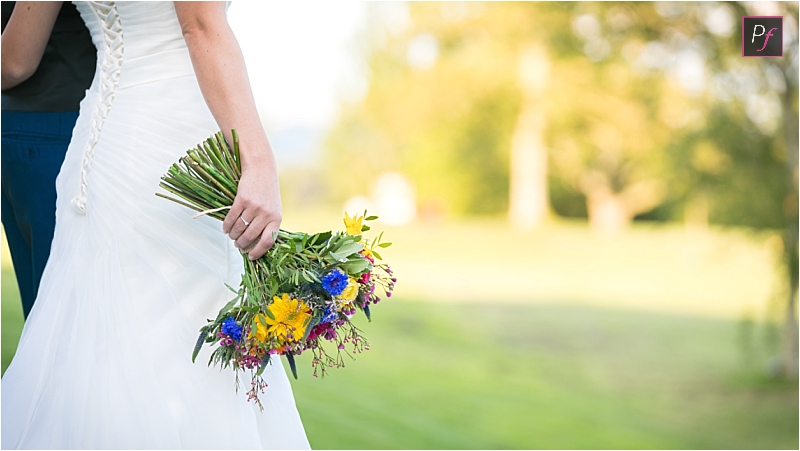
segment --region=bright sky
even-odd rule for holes
[[[297,127],[323,129],[329,125],[335,116],[339,98],[343,90],[351,93],[364,85],[363,76],[359,76],[355,37],[365,18],[365,6],[363,2],[341,1],[332,2],[312,1],[250,1],[241,0],[232,2],[228,10],[228,20],[242,48],[260,115],[268,131]]]

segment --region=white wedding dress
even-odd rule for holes
[[[264,410],[246,401],[247,378],[238,393],[234,392],[234,372],[206,366],[211,349],[205,348],[194,365],[190,357],[201,326],[234,296],[223,285],[238,286],[242,260],[217,220],[205,217],[193,220],[191,210],[155,196],[161,175],[187,150],[219,130],[202,97],[172,2],[76,2],[98,49],[98,69],[92,85],[81,105],[80,115],[57,184],[57,221],[52,250],[33,309],[24,328],[17,352],[2,381],[2,448],[164,449],[234,449],[257,448],[300,449],[309,447],[284,368],[278,359],[264,373],[269,386],[261,397]]]

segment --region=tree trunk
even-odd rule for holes
[[[797,300],[798,292],[797,277],[791,276],[791,283],[787,306],[784,336],[784,341],[782,365],[784,376],[794,379],[798,377],[798,332],[797,309]],[[795,252],[797,248],[795,245]]]
[[[587,195],[587,203],[589,219],[589,224],[592,231],[600,235],[609,236],[617,234],[628,226],[631,222],[632,218],[621,196],[606,190],[602,190]]]
[[[666,192],[662,182],[658,180],[642,180],[631,183],[618,192],[613,191],[607,175],[599,171],[593,170],[583,174],[579,183],[580,189],[586,196],[590,227],[592,231],[601,235],[613,235],[621,231],[628,226],[636,215],[650,210],[660,203],[664,197]]]
[[[526,106],[518,120],[512,143],[510,175],[510,219],[515,226],[521,229],[531,229],[541,224],[548,214],[547,175],[547,155],[542,139],[545,119],[543,114],[530,106]]]
[[[521,229],[531,229],[541,224],[548,214],[547,173],[547,154],[544,142],[545,116],[542,107],[547,78],[549,63],[544,49],[536,46],[522,48],[519,58],[518,79],[522,96],[522,108],[512,137],[510,165],[510,181],[509,216],[513,225]]]

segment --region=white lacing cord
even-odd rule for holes
[[[95,106],[90,123],[89,139],[84,150],[81,167],[79,194],[70,201],[72,205],[80,214],[85,214],[86,210],[88,179],[88,174],[92,163],[93,153],[99,139],[103,124],[112,106],[119,83],[121,68],[124,52],[122,28],[117,8],[115,2],[89,2],[101,25],[103,33],[104,49],[103,60],[99,62],[100,71],[98,101]]]

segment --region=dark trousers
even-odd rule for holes
[[[40,280],[49,255],[54,232],[56,199],[55,181],[62,164],[78,114],[78,111],[62,112],[24,112],[2,111],[2,167],[2,222],[6,235],[20,292],[25,318],[29,314],[37,294]]]

